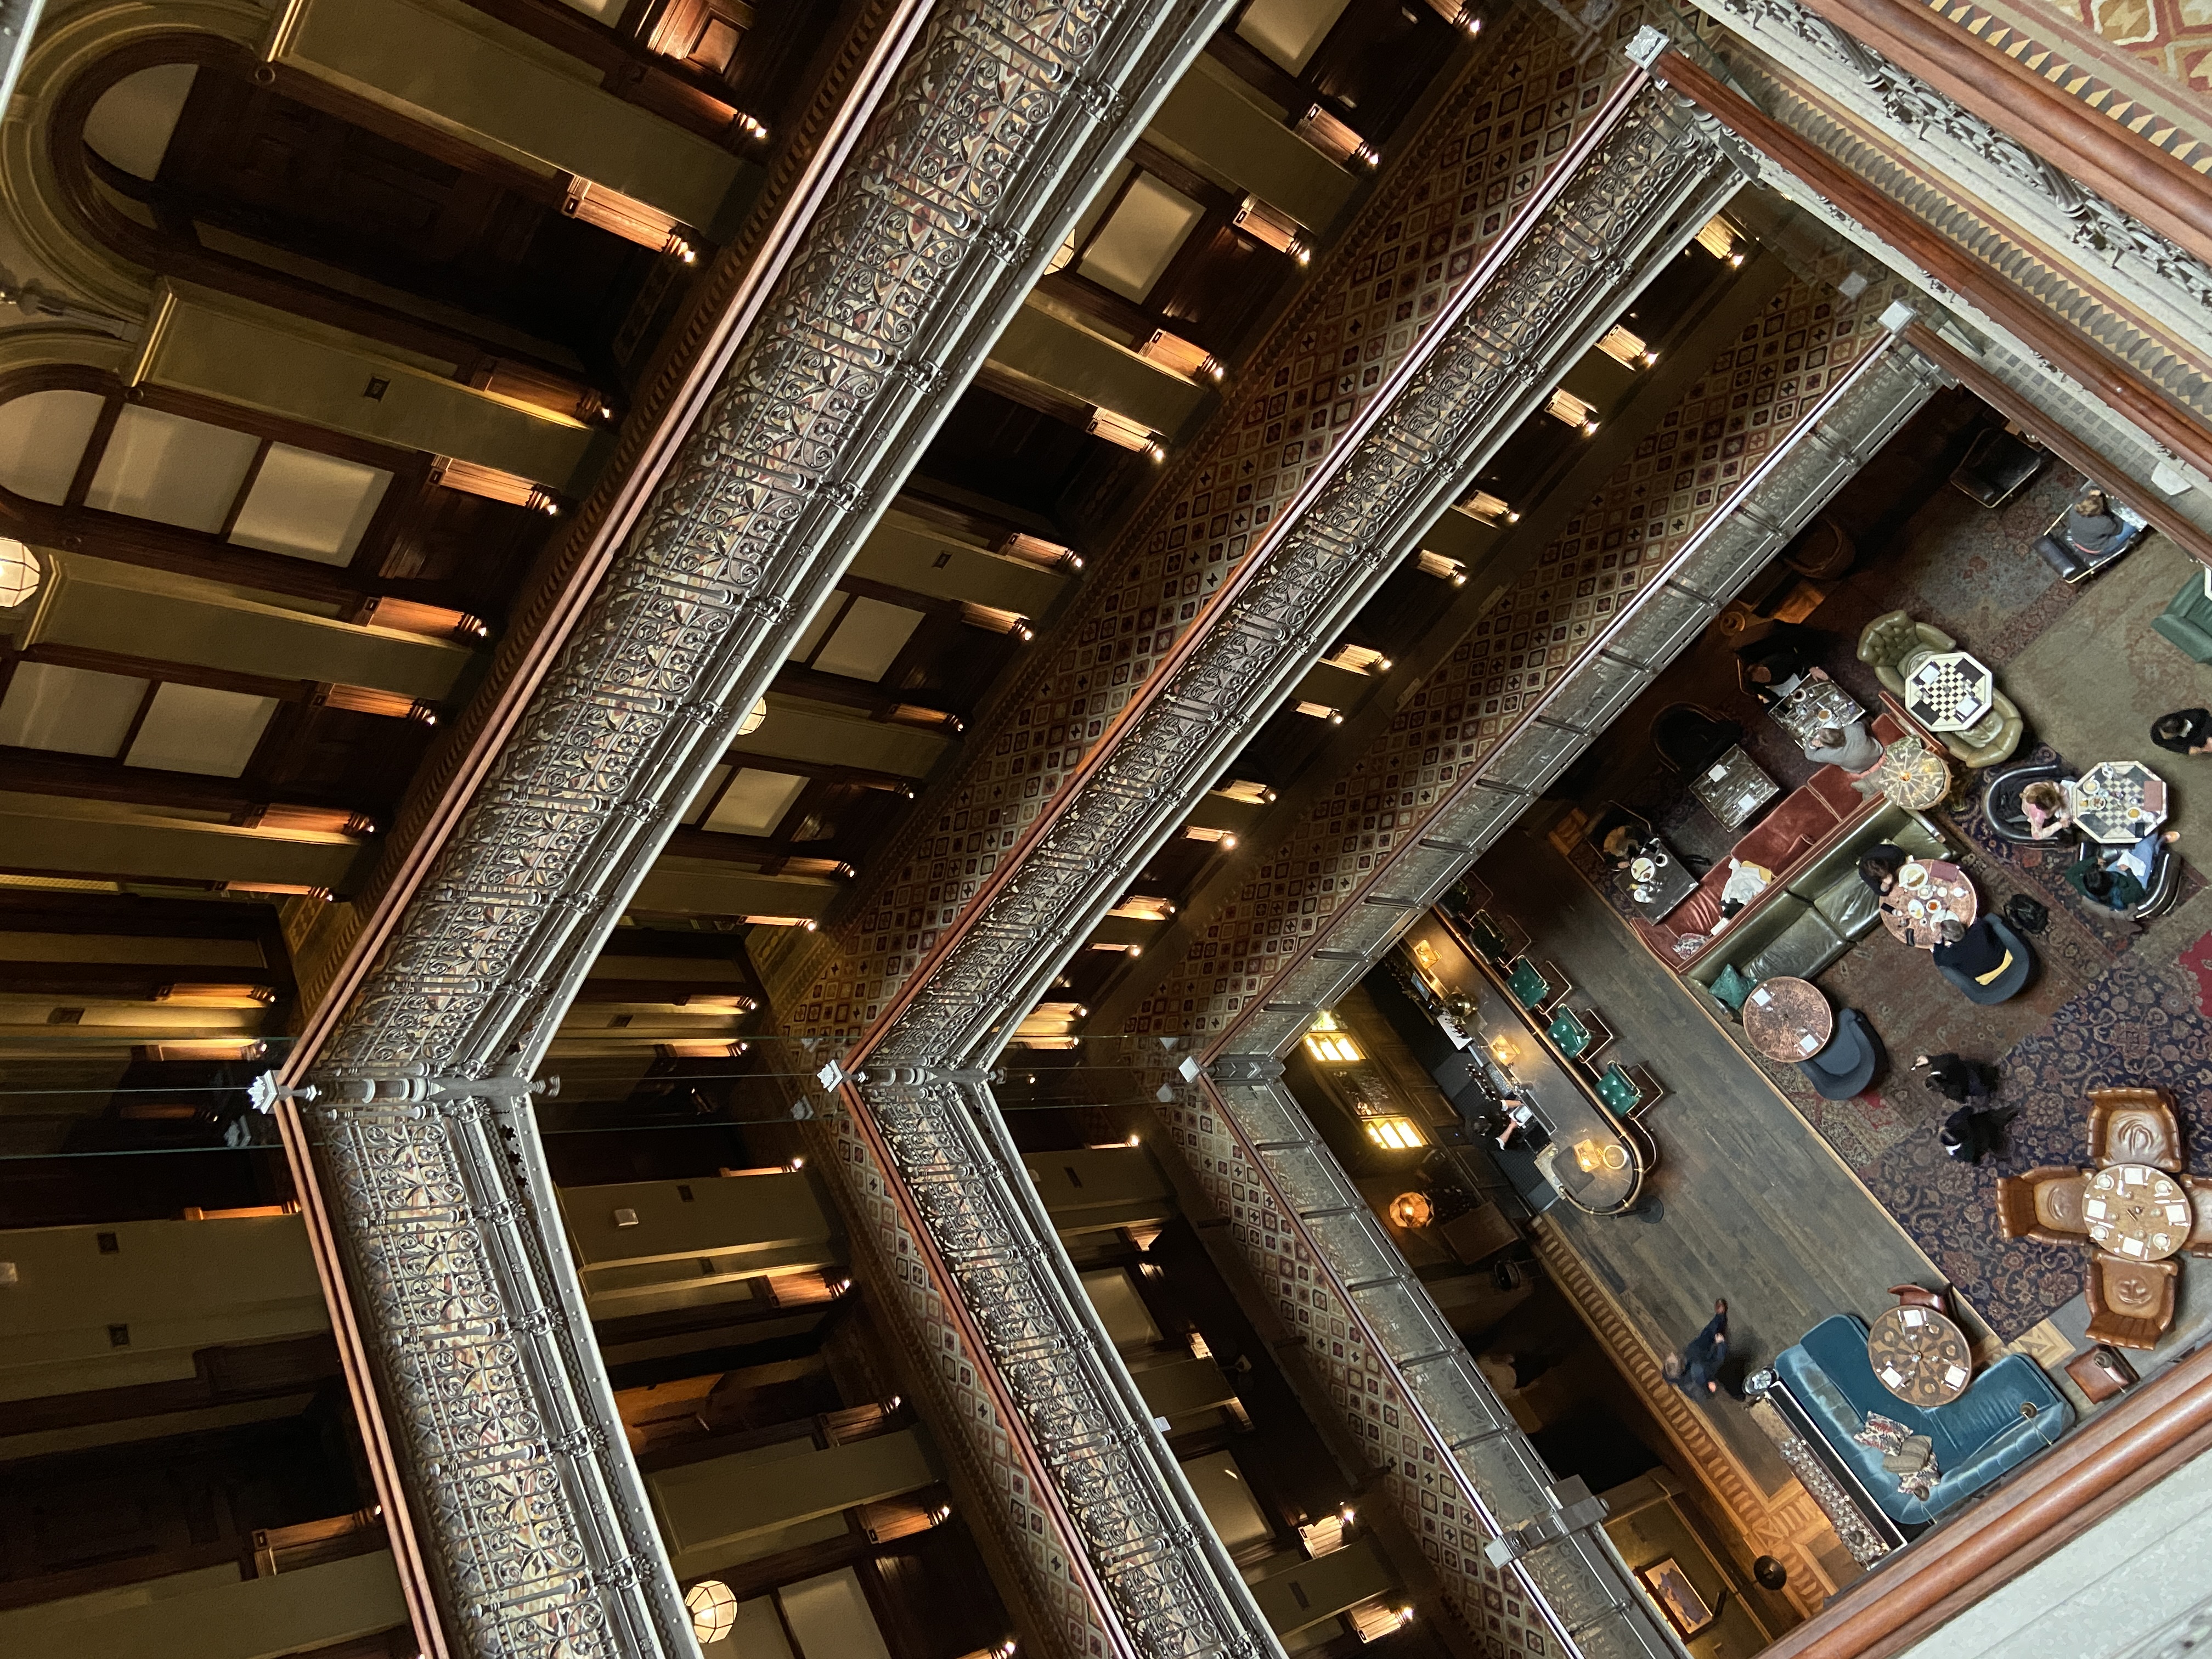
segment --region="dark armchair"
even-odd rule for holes
[[[1990,775],[1983,788],[1984,813],[1993,831],[2002,840],[2020,844],[2061,844],[2072,836],[2070,830],[2046,842],[2037,843],[2021,805],[2021,792],[2030,784],[2040,781],[2072,781],[2077,775],[2074,769],[2057,761],[2012,766]]]
[[[1958,968],[1938,963],[1938,971],[1971,1002],[1979,1006],[1991,1006],[2008,1000],[2025,988],[2037,963],[2031,946],[1998,916],[1992,915],[1987,919],[1990,929],[2010,956],[2010,961],[1986,985]]]

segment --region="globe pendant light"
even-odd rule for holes
[[[697,1583],[685,1594],[685,1605],[691,1619],[696,1638],[702,1647],[722,1640],[733,1627],[738,1602],[730,1588],[720,1580],[709,1578]]]
[[[0,610],[12,609],[25,604],[36,593],[42,582],[43,572],[36,556],[23,542],[12,538],[0,538]]]

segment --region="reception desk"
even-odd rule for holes
[[[1408,970],[1432,994],[1437,1006],[1428,1011],[1440,1030],[1501,1094],[1519,1098],[1550,1142],[1537,1156],[1537,1164],[1564,1200],[1592,1215],[1620,1215],[1634,1208],[1656,1158],[1656,1148],[1641,1127],[1614,1112],[1598,1093],[1593,1073],[1555,1048],[1543,1018],[1522,1008],[1508,991],[1504,976],[1449,916],[1432,908],[1411,927],[1399,945]],[[1455,1017],[1443,1005],[1455,995],[1474,1002],[1471,1018]]]

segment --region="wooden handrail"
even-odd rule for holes
[[[2035,439],[2105,488],[2112,489],[2122,479],[2143,484],[2094,447],[2063,425],[2054,424],[2050,416],[1963,351],[1954,346],[1925,325],[1915,322],[1905,332],[1911,348],[1949,372],[1978,397],[2035,435]],[[2172,509],[2150,484],[2140,496],[2130,494],[2128,501],[2154,527],[2206,565],[2212,566],[2212,534]]]
[[[2057,87],[2014,57],[1989,47],[1936,16],[1916,0],[1804,0],[1812,9],[1991,125],[2017,137],[2060,169],[2208,261],[2212,261],[2212,196],[2202,174]]]
[[[1655,64],[1654,75],[1841,210],[1873,231],[2136,424],[2205,471],[2212,471],[2212,433],[2137,374],[2021,295],[2006,279],[1954,245],[1878,189],[1677,51],[1668,50]]]

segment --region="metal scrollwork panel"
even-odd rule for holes
[[[1543,396],[1611,303],[1625,301],[1676,246],[1740,182],[1713,129],[1675,113],[1664,93],[1642,94],[1470,306],[1447,324],[1381,422],[1360,440],[1335,480],[1265,557],[1266,562],[1053,826],[876,1051],[886,1059],[943,1065],[977,1064],[1108,905],[1126,861],[1169,832],[1217,775],[1220,763],[1411,547],[1437,511],[1465,489],[1498,444]]]
[[[1024,5],[946,4],[933,15],[707,409],[320,1057],[317,1079],[424,1071],[485,1079],[530,1069],[627,896],[820,599],[838,577],[1066,229],[1221,17],[1222,0],[1032,0]],[[690,1631],[591,1340],[526,1101],[450,1099],[402,1113],[311,1109],[304,1116],[409,1484],[457,1650],[567,1659],[690,1653]]]

